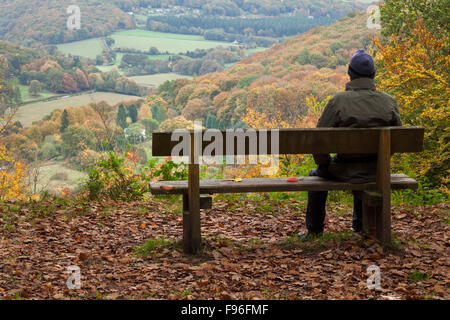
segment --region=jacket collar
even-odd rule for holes
[[[360,78],[351,81],[346,84],[346,91],[350,91],[369,90],[376,91],[375,81],[373,79],[367,78]]]

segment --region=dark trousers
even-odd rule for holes
[[[308,193],[308,200],[306,216],[306,226],[308,231],[312,233],[322,233],[324,229],[324,224],[326,213],[326,204],[328,193],[327,191],[312,191]],[[360,232],[362,229],[362,201],[354,197],[353,226],[354,232]],[[326,167],[318,166],[317,169],[313,170],[308,174],[311,176],[317,176],[328,179],[333,179],[333,176],[328,171]]]

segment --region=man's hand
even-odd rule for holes
[[[316,164],[320,166],[327,166],[330,164],[331,160],[331,156],[328,154],[319,154],[317,155],[313,155],[313,157],[315,161]]]

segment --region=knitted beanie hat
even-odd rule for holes
[[[374,79],[376,72],[374,61],[372,57],[366,52],[362,48],[355,53],[351,59],[349,66],[348,73],[352,79],[365,78],[369,78]]]

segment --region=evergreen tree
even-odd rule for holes
[[[168,117],[166,109],[160,104],[155,104],[151,106],[151,110],[153,118],[154,119],[160,123],[161,123],[167,119]]]
[[[117,125],[118,125],[124,129],[128,127],[128,124],[126,120],[127,118],[127,113],[123,104],[121,104],[118,109],[118,112],[116,121]]]
[[[128,107],[128,115],[131,119],[132,123],[136,123],[138,120],[138,112],[136,106],[133,104]]]
[[[63,113],[62,114],[61,123],[60,132],[63,133],[65,132],[69,125],[69,116],[67,110],[68,109],[64,109]]]

